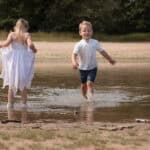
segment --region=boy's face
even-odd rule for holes
[[[93,32],[90,26],[88,25],[82,25],[80,29],[79,34],[82,38],[82,39],[89,40],[91,37],[93,33]]]

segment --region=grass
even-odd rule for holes
[[[60,42],[71,41],[75,41],[79,39],[79,38],[78,34],[72,33],[62,33],[64,32],[60,33],[56,32],[48,33],[39,32],[35,33],[32,33],[32,37],[34,41],[43,41],[56,42]]]
[[[150,33],[132,33],[120,35],[111,34],[113,35],[102,33],[94,33],[94,38],[95,38],[101,41],[105,41],[118,42],[118,41],[122,42],[126,42],[141,41],[141,42],[146,41],[150,41]],[[32,37],[34,41],[41,41],[56,42],[75,41],[79,40],[80,39],[80,35],[79,37],[78,33],[64,32],[49,32],[51,33],[45,32],[34,32],[36,33],[31,33]],[[8,33],[4,31],[0,31],[0,40],[2,40],[6,38],[8,34]]]
[[[0,139],[5,140],[9,140],[10,138],[10,136],[4,132],[0,132]]]
[[[132,33],[116,35],[114,34],[111,35],[98,33],[99,34],[95,34],[95,38],[101,41],[105,41],[120,42],[135,42],[139,41],[140,42],[145,42],[143,41],[147,42],[150,41],[150,33]]]
[[[31,139],[35,141],[43,141],[53,139],[55,138],[55,134],[57,134],[52,131],[48,131],[36,130],[32,130],[26,129],[28,130],[24,130],[22,131],[17,133],[16,136],[17,138],[26,139],[30,140]]]
[[[95,128],[90,130],[90,128],[84,129],[86,128],[67,128],[56,130],[48,130],[32,129],[28,128],[24,129],[25,128],[19,128],[19,130],[12,131],[8,132],[6,130],[2,132],[0,140],[0,149],[2,149],[7,150],[9,146],[14,146],[12,147],[18,150],[42,150],[40,149],[46,150],[50,149],[55,150],[67,150],[86,149],[88,150],[93,149],[97,150],[100,148],[104,150],[113,150],[113,146],[111,149],[110,146],[113,145],[117,145],[119,149],[119,147],[132,147],[136,148],[141,146],[145,143],[149,143],[149,133],[146,132],[148,131],[143,131],[141,135],[141,133],[136,134],[134,130],[127,131],[126,134],[124,131],[114,132],[105,131],[101,131]],[[140,134],[140,136],[137,135]],[[7,138],[4,137],[6,136]],[[10,138],[7,137],[12,137]]]

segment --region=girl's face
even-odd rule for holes
[[[89,40],[91,37],[93,33],[93,32],[90,26],[88,25],[82,25],[80,29],[80,32],[79,33],[82,38],[82,39]]]

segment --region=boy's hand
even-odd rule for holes
[[[76,69],[74,70],[78,69],[79,64],[76,62],[75,62],[71,65],[73,65],[73,69]]]
[[[112,59],[110,59],[109,61],[113,66],[116,62],[116,61]]]

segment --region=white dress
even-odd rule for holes
[[[9,86],[14,92],[14,94],[16,93],[18,89],[22,91],[25,88],[29,89],[31,87],[31,83],[34,75],[34,63],[35,55],[30,48],[14,39],[13,39],[12,43],[7,47],[3,48],[0,49],[1,53],[2,67],[1,78],[3,78],[3,88],[5,88],[5,86]]]

